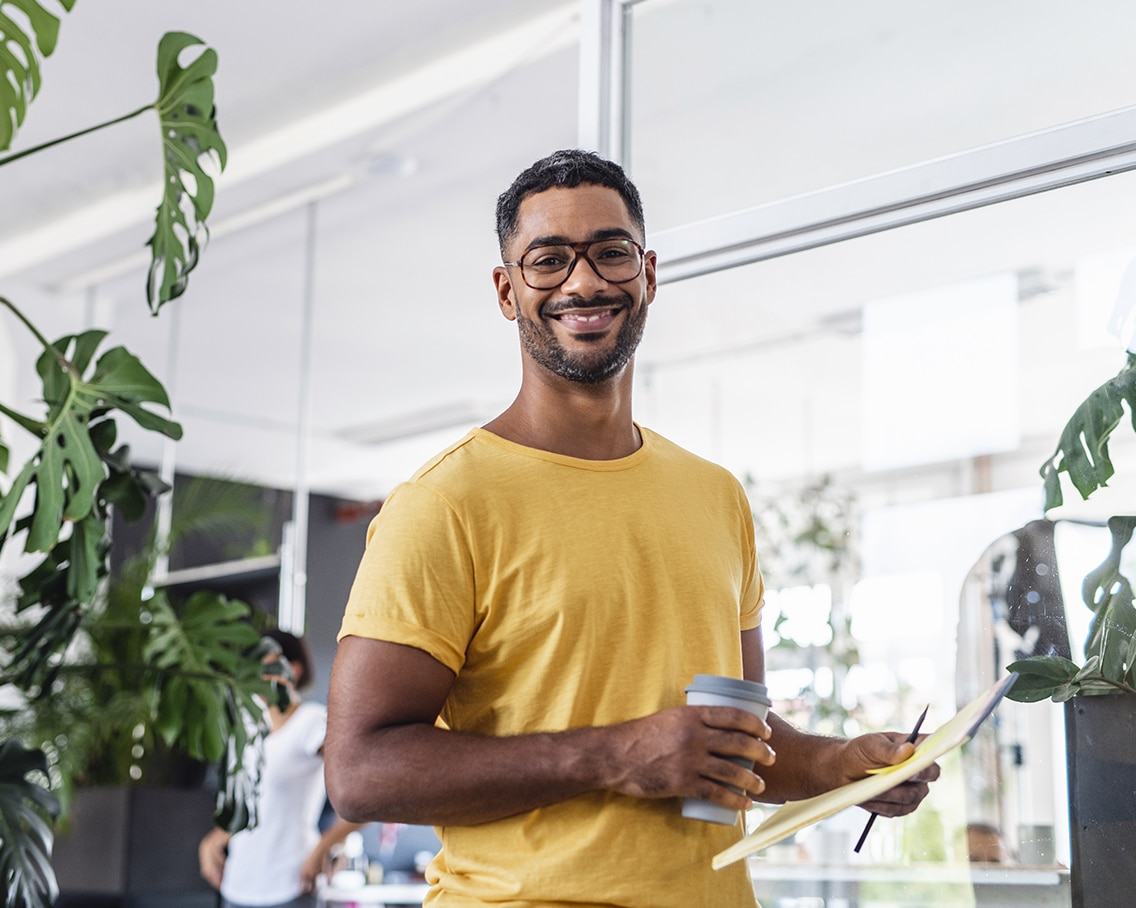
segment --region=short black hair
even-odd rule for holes
[[[498,197],[496,209],[496,228],[500,248],[503,255],[507,245],[516,233],[520,204],[529,196],[555,187],[573,188],[583,184],[603,186],[619,193],[633,222],[640,232],[641,238],[645,238],[645,225],[641,199],[637,189],[619,164],[605,159],[595,153],[578,149],[563,149],[555,152],[535,162],[519,174],[508,189]]]
[[[309,647],[305,640],[290,633],[276,628],[270,628],[262,632],[262,636],[269,637],[280,645],[283,657],[289,662],[296,662],[300,664],[301,668],[300,676],[295,679],[295,686],[297,690],[304,690],[311,686],[314,676],[314,667]]]

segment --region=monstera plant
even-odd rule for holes
[[[64,716],[74,679],[86,677],[84,708],[112,712],[128,708],[139,738],[180,748],[192,758],[219,762],[231,771],[219,794],[218,817],[236,829],[249,820],[256,768],[241,764],[246,750],[264,731],[254,696],[270,696],[247,606],[203,592],[178,605],[144,583],[120,584],[109,593],[112,513],[136,519],[165,487],[154,474],[130,465],[128,447],[118,443],[118,421],[127,416],[144,430],[179,439],[182,428],[168,417],[169,399],[160,382],[126,348],[106,345],[107,332],[95,329],[49,341],[13,301],[0,293],[0,310],[29,330],[42,350],[35,367],[42,383],[42,412],[28,415],[0,402],[9,430],[30,433],[33,453],[19,469],[10,470],[11,440],[0,437],[0,474],[11,476],[0,496],[0,547],[21,546],[30,569],[20,577],[12,604],[0,600],[6,623],[0,689],[15,706],[0,713],[0,878],[7,906],[47,906],[55,900],[57,887],[50,861],[54,827],[73,783],[90,778],[89,768],[71,759],[84,748],[68,746],[66,725],[52,725],[51,716]],[[213,203],[214,177],[225,165],[226,150],[215,122],[213,96],[217,54],[192,35],[174,31],[161,38],[157,53],[158,98],[121,117],[0,158],[0,167],[131,118],[154,112],[164,169],[145,293],[152,314],[183,293],[207,235],[205,222]],[[44,62],[55,50],[63,12],[71,10],[76,0],[56,0],[54,13],[46,0],[0,0],[0,153],[8,150],[42,82]],[[100,688],[133,695],[97,699]]]
[[[1092,616],[1082,666],[1058,655],[1037,655],[1011,663],[1007,668],[1021,675],[1007,696],[1026,703],[1050,698],[1061,703],[1079,695],[1136,693],[1136,614],[1132,582],[1123,572],[1122,558],[1136,528],[1136,515],[1119,513],[1107,519],[1112,543],[1105,560],[1084,578],[1081,595]],[[1130,353],[1119,373],[1092,392],[1074,413],[1063,430],[1056,451],[1040,468],[1045,487],[1045,511],[1062,506],[1061,472],[1065,472],[1084,500],[1106,486],[1115,471],[1109,448],[1110,436],[1125,418],[1124,404],[1128,406],[1129,418],[1136,429],[1136,354]]]

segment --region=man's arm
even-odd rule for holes
[[[914,745],[907,742],[903,733],[876,733],[845,739],[811,734],[801,731],[771,712],[766,719],[772,730],[769,742],[776,754],[776,763],[760,770],[766,785],[760,800],[775,803],[815,796],[866,776],[868,769],[902,762],[914,752]],[[914,811],[929,792],[929,783],[939,777],[939,765],[933,765],[861,807],[888,817],[901,816]],[[764,647],[760,627],[742,633],[743,670],[745,679],[765,682]]]
[[[735,754],[765,766],[774,759],[764,740],[770,733],[766,724],[742,709],[681,706],[617,725],[508,737],[487,737],[439,728],[434,724],[453,682],[455,674],[424,651],[398,644],[350,636],[339,643],[330,683],[325,758],[328,795],[339,816],[355,822],[381,821],[428,825],[473,825],[517,814],[595,790],[609,790],[640,798],[696,797],[741,810],[764,788],[760,777],[725,758]],[[736,794],[724,786],[734,785],[751,794]]]

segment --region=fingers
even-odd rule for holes
[[[929,781],[911,781],[900,784],[872,800],[859,805],[865,809],[879,814],[886,817],[899,817],[912,813],[929,793]]]
[[[696,785],[699,791],[695,796],[706,800],[717,801],[715,794],[721,795],[727,799],[721,802],[726,806],[748,809],[752,804],[752,800],[762,794],[766,787],[765,780],[754,770],[754,762],[741,758],[734,760],[725,759],[712,754],[708,757],[699,781]]]
[[[612,728],[624,767],[610,786],[613,790],[639,797],[696,797],[734,809],[744,809],[751,805],[750,798],[764,792],[765,782],[754,770],[755,765],[772,765],[776,756],[765,740],[770,734],[769,725],[746,711],[725,707],[683,706],[664,711]]]
[[[864,735],[850,741],[844,756],[844,772],[849,781],[861,778],[871,769],[901,763],[915,753],[916,745],[907,741],[905,736],[899,733],[877,733]],[[937,763],[933,763],[907,780],[860,806],[886,817],[904,816],[914,811],[929,793],[929,785],[940,777],[940,768]]]

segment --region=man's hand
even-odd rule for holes
[[[840,756],[840,770],[846,782],[851,782],[868,775],[867,770],[897,764],[909,758],[915,750],[915,745],[908,742],[902,733],[886,733],[866,734],[848,741]],[[935,781],[940,776],[940,766],[935,763],[895,787],[860,806],[887,818],[907,815],[916,809],[929,792],[929,783]]]
[[[645,798],[690,797],[700,798],[733,809],[746,809],[765,788],[765,781],[752,770],[732,762],[731,757],[742,757],[750,764],[773,765],[776,755],[766,742],[772,732],[767,724],[747,711],[729,707],[683,706],[669,709],[610,728],[606,750],[609,771],[603,787],[631,796]],[[733,792],[727,786],[733,786],[745,793]]]

